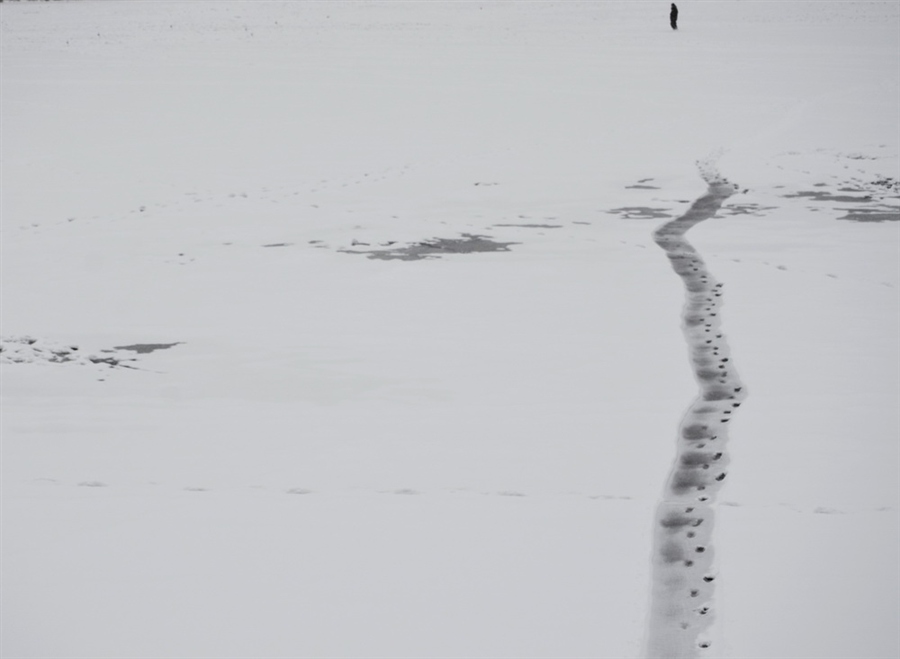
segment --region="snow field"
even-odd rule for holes
[[[83,354],[122,356],[133,369],[98,363],[3,363],[3,655],[11,657],[633,657],[640,654],[649,610],[653,516],[675,453],[678,423],[696,391],[679,325],[684,292],[650,233],[666,219],[625,219],[612,209],[639,208],[678,218],[704,190],[694,162],[716,153],[721,172],[743,188],[689,238],[725,291],[722,325],[750,395],[731,426],[731,463],[716,510],[711,657],[886,657],[898,655],[898,536],[898,223],[839,220],[857,208],[895,208],[898,173],[897,3],[680,3],[679,32],[668,29],[668,3],[501,3],[83,2],[1,4],[3,339],[34,337],[32,357],[75,344]],[[454,254],[418,261],[383,261],[349,253],[459,237],[467,233],[515,243],[508,252]],[[117,346],[179,343],[145,355]]]

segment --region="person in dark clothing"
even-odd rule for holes
[[[671,5],[670,18],[670,24],[673,30],[677,30],[678,8],[673,2]]]

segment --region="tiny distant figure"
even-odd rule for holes
[[[671,5],[670,18],[670,25],[673,30],[677,30],[678,8],[673,2]]]

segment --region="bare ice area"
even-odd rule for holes
[[[504,658],[881,659],[900,656],[900,416],[900,188],[900,4],[893,2],[685,2],[672,31],[667,2],[336,2],[19,0],[0,2],[0,313],[0,520],[2,535],[0,656],[21,659],[373,659]]]

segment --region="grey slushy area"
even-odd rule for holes
[[[892,178],[885,178],[867,184],[863,187],[855,186],[845,186],[838,189],[839,194],[825,190],[800,191],[782,196],[786,198],[797,198],[806,199],[817,202],[828,202],[842,204],[852,204],[856,207],[834,207],[833,210],[846,213],[836,219],[865,223],[892,221],[900,221],[900,207],[883,203],[888,198],[898,198],[889,193],[896,191],[898,186],[896,180]],[[825,183],[816,185],[816,187],[826,187]]]
[[[657,208],[641,206],[633,206],[629,207],[623,207],[609,210],[608,213],[620,215],[623,219],[665,219],[672,218],[671,209],[665,208]]]
[[[562,228],[563,225],[555,224],[551,224],[527,223],[523,224],[505,223],[498,223],[491,226],[498,227],[507,227],[528,228],[532,228],[536,229],[540,228],[545,229],[549,229]]]
[[[900,208],[884,206],[870,208],[861,208],[849,209],[846,215],[836,218],[840,220],[847,220],[857,222],[871,222],[900,221]]]
[[[338,251],[354,254],[366,254],[370,259],[385,260],[396,260],[413,261],[439,257],[452,254],[466,254],[486,252],[505,252],[510,251],[509,247],[519,243],[495,241],[488,236],[469,234],[462,234],[461,238],[438,238],[419,242],[403,247],[372,250],[350,250],[344,249]]]
[[[171,348],[182,343],[183,342],[177,342],[173,343],[158,343],[136,344],[124,346],[114,346],[114,349],[119,350],[127,350],[135,352],[139,354],[147,354],[159,350],[163,350]]]
[[[747,203],[743,204],[731,204],[724,206],[720,209],[720,214],[733,216],[738,215],[764,216],[767,211],[777,210],[777,207],[771,206],[764,206],[752,203]]]
[[[838,195],[825,191],[800,191],[798,192],[784,195],[785,198],[808,198],[817,201],[824,201],[846,203],[854,203],[871,201],[872,197],[868,195],[858,196],[860,195]]]
[[[650,185],[650,182],[654,180],[653,178],[646,178],[644,179],[640,179],[636,184],[625,186],[627,190],[628,189],[656,190],[660,189],[657,185]]]

